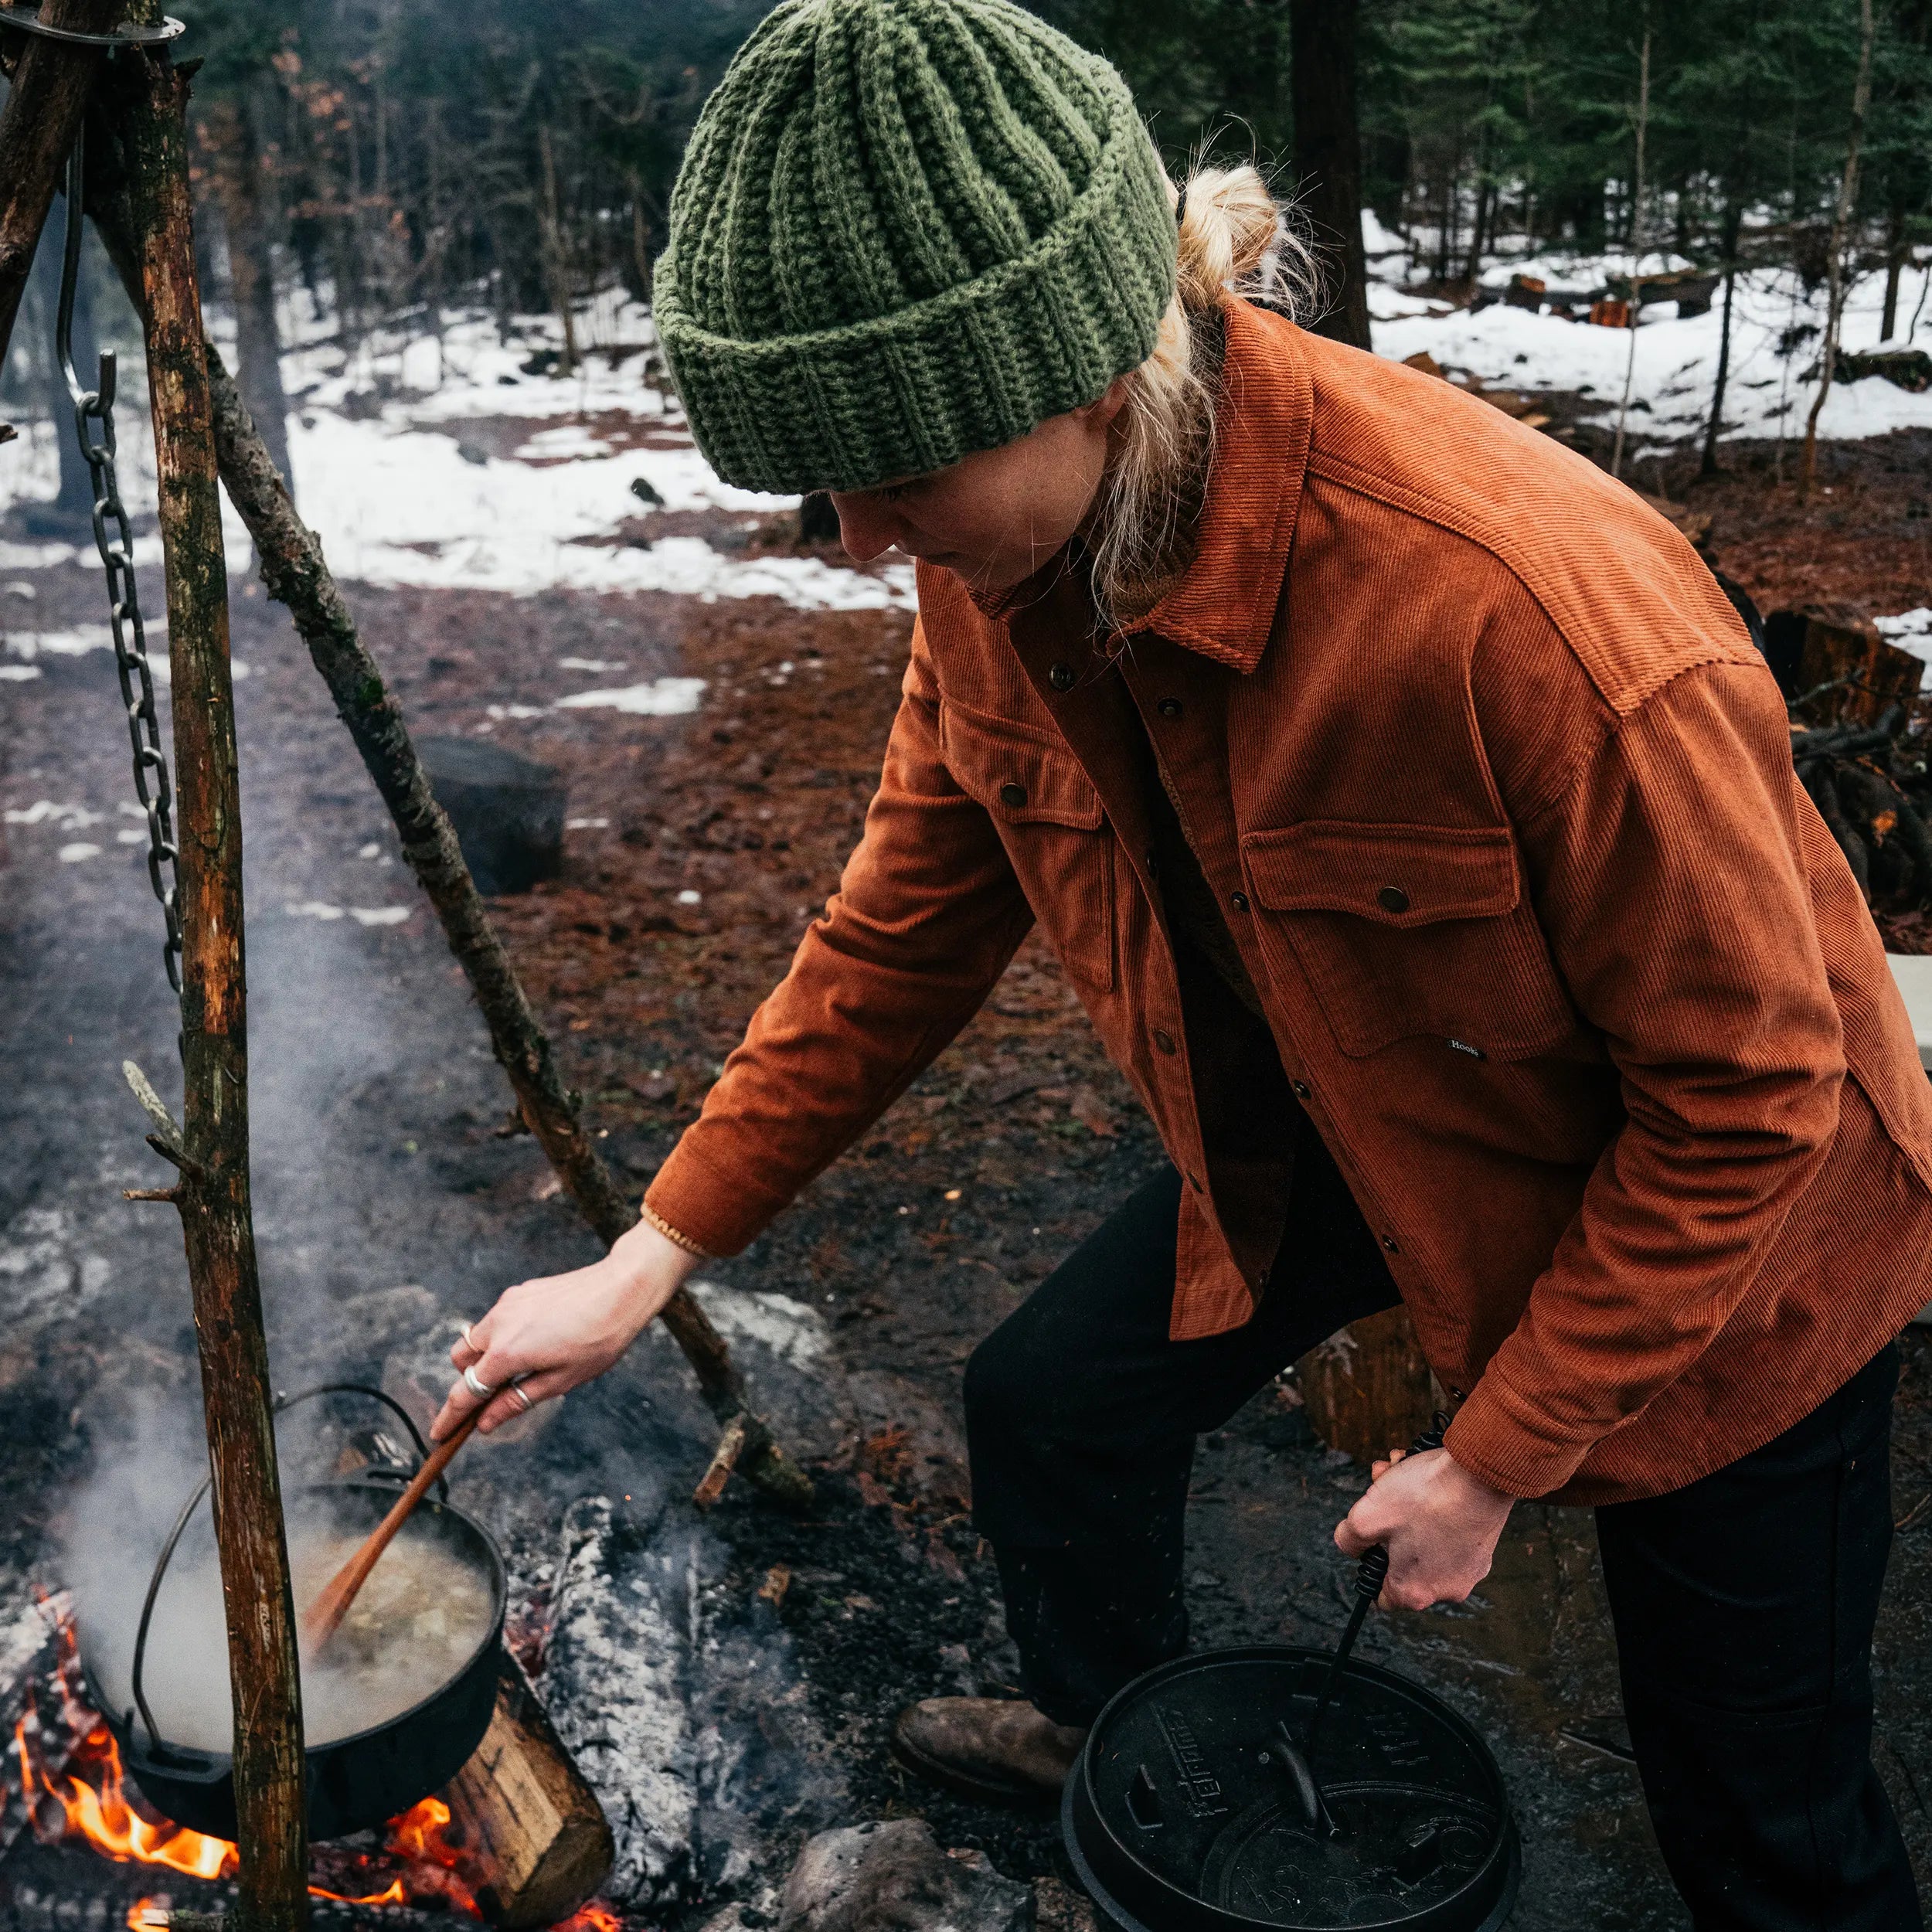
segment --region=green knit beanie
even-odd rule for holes
[[[1175,230],[1159,161],[1123,80],[1111,66],[1008,0],[784,0],[743,45],[702,114],[676,182],[653,294],[659,336],[699,448],[724,480],[761,490],[859,489],[936,469],[1020,436],[1046,418],[1090,403],[1149,353],[1175,282]]]

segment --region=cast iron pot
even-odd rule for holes
[[[447,1784],[479,1746],[494,1710],[505,1601],[505,1571],[494,1541],[475,1521],[448,1503],[446,1496],[424,1498],[403,1534],[440,1538],[488,1580],[493,1612],[487,1634],[464,1664],[427,1699],[382,1723],[306,1750],[309,1837],[323,1841],[379,1825]],[[232,1842],[237,1830],[230,1755],[179,1747],[158,1736],[145,1715],[104,1700],[95,1670],[83,1655],[88,1689],[120,1748],[125,1770],[151,1805],[178,1825]],[[346,1529],[372,1529],[386,1512],[409,1472],[379,1469],[350,1481],[309,1486],[303,1496],[326,1505]],[[179,1535],[203,1492],[196,1492],[164,1547],[149,1593],[148,1610]],[[396,1406],[376,1390],[337,1385],[280,1402],[277,1410],[322,1393],[355,1393]],[[132,1675],[134,1702],[142,1705],[141,1673],[147,1617],[144,1613]],[[420,1451],[421,1438],[403,1417]]]
[[[1312,1768],[1340,1835],[1331,1842],[1318,1829],[1308,1767],[1279,1741],[1284,1725],[1291,1743],[1303,1737],[1329,1657],[1324,1651],[1259,1645],[1207,1652],[1163,1665],[1124,1688],[1099,1715],[1065,1787],[1061,1819],[1068,1855],[1083,1885],[1121,1932],[1495,1932],[1506,1922],[1520,1878],[1521,1852],[1498,1769],[1481,1738],[1459,1715],[1423,1688],[1375,1665],[1350,1662]]]

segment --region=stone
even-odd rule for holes
[[[979,1850],[941,1850],[926,1821],[904,1818],[825,1832],[807,1842],[787,1881],[777,1932],[1034,1932],[1035,1896],[1032,1887],[1002,1877]]]

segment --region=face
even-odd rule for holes
[[[1011,444],[972,454],[944,469],[864,491],[832,493],[847,553],[862,563],[894,548],[954,572],[976,589],[997,593],[1020,583],[1060,548],[1078,528],[1093,503],[1106,466],[1110,434],[1126,400],[1124,378],[1093,403],[1046,420]]]

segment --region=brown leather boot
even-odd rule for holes
[[[892,1754],[907,1769],[931,1782],[984,1801],[1048,1808],[1057,1803],[1064,1781],[1086,1738],[1086,1730],[1057,1725],[1024,1699],[953,1697],[928,1699],[903,1709],[895,1723]]]

